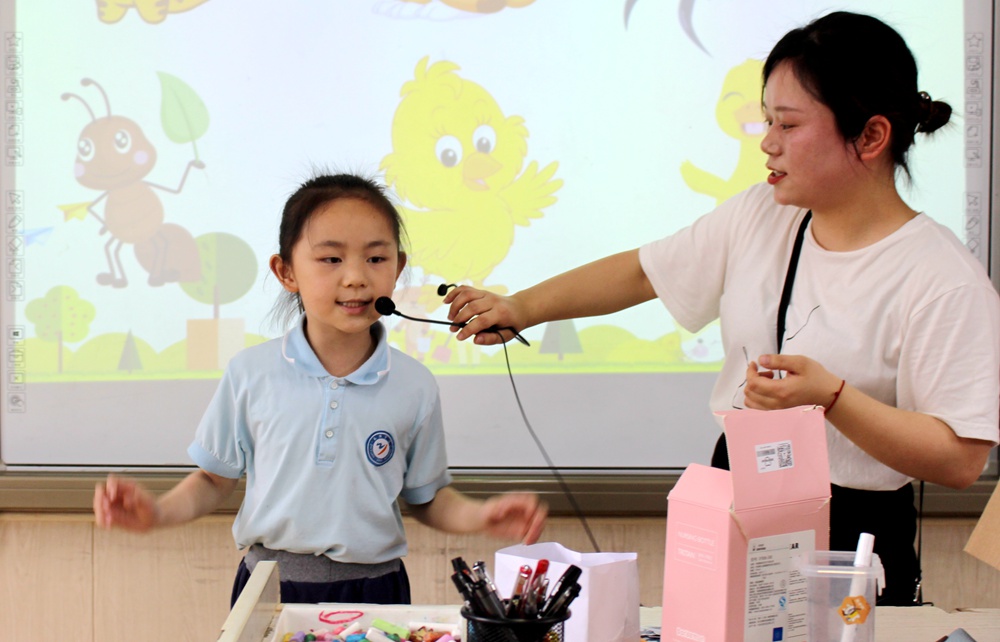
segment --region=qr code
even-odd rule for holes
[[[779,468],[789,468],[793,466],[792,449],[790,442],[783,442],[776,444],[777,449],[778,465]]]
[[[756,445],[755,450],[757,462],[758,472],[770,472],[777,471],[793,467],[794,465],[791,440],[773,443]]]

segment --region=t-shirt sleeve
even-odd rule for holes
[[[407,468],[401,495],[406,502],[412,505],[424,504],[434,499],[438,490],[450,484],[452,480],[448,468],[442,413],[439,395],[436,391],[428,412],[416,422],[414,429],[414,437],[406,454]]]
[[[975,284],[955,288],[938,297],[916,313],[907,325],[901,350],[897,389],[897,407],[925,413],[942,420],[960,437],[979,439],[997,443],[1000,436],[1000,359],[1000,300],[989,285]]]
[[[639,256],[641,266],[660,300],[677,323],[690,332],[696,332],[719,316],[720,302],[724,289],[732,239],[740,235],[739,227],[748,209],[760,209],[762,195],[770,199],[770,194],[752,188],[726,201],[711,212],[699,218],[692,224],[671,235],[640,247]]]
[[[238,479],[245,473],[247,457],[247,437],[245,415],[236,393],[236,389],[231,371],[227,370],[200,422],[194,440],[188,448],[188,454],[198,467],[208,472],[225,478]]]

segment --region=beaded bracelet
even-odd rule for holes
[[[834,394],[833,399],[829,405],[824,409],[824,415],[828,413],[833,407],[837,401],[844,388],[846,381],[842,379],[840,386]]]

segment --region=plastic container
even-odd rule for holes
[[[564,622],[571,616],[569,611],[558,617],[542,617],[526,619],[503,619],[479,616],[472,613],[463,605],[460,615],[467,620],[467,633],[465,642],[567,642],[564,633]]]
[[[806,579],[808,603],[807,611],[809,642],[873,642],[875,638],[875,607],[876,597],[884,584],[884,571],[877,555],[873,555],[871,567],[857,567],[853,566],[855,551],[814,551],[796,559],[798,568]]]

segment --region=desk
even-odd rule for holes
[[[1000,609],[980,609],[965,611],[947,612],[932,606],[920,607],[876,607],[876,642],[935,642],[958,628],[962,628],[978,642],[1000,642]],[[651,607],[641,609],[640,618],[642,626],[659,626],[661,619],[661,607]],[[670,638],[663,638],[665,642]]]
[[[1000,609],[979,609],[949,613],[932,606],[918,607],[878,607],[876,611],[876,642],[935,642],[958,628],[962,628],[978,642],[1000,642]],[[285,605],[280,603],[277,566],[276,562],[259,562],[256,567],[242,594],[223,625],[217,642],[271,642],[284,632],[275,630],[275,625]],[[659,626],[661,621],[661,607],[644,607],[639,611],[642,627]],[[413,607],[448,616],[448,621],[460,622],[457,605]],[[304,605],[288,605],[288,608],[316,608]]]

